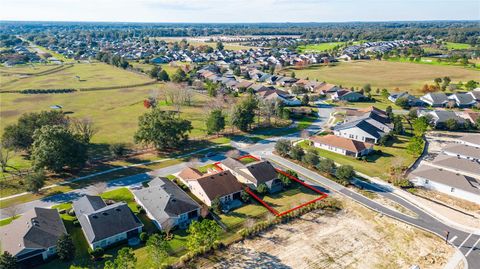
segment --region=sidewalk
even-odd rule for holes
[[[447,264],[445,265],[444,269],[468,269],[468,263],[467,263],[464,255],[463,255],[457,248],[454,254],[449,260]]]
[[[416,206],[422,209],[432,216],[453,227],[460,230],[471,233],[476,234],[480,234],[480,228],[476,225],[470,225],[464,224],[470,222],[462,219],[461,223],[458,219],[463,217],[459,213],[452,210],[425,200],[410,193],[400,189],[385,181],[357,172],[356,173],[360,176],[365,178],[387,190],[410,202]],[[453,220],[452,217],[453,216],[458,220]],[[444,210],[440,210],[439,206]]]

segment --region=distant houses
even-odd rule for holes
[[[0,235],[2,243],[2,251],[6,251],[15,257],[20,264],[29,265],[36,265],[56,255],[57,251],[57,243],[59,238],[67,232],[62,220],[57,210],[44,208],[35,207],[14,220],[8,225],[0,228]]]
[[[326,150],[347,156],[355,157],[359,157],[367,155],[373,151],[373,144],[358,141],[346,138],[333,135],[326,135],[324,136],[314,136],[309,139],[312,141],[314,147]]]
[[[73,208],[89,245],[93,249],[100,247],[101,249],[120,242],[125,241],[133,237],[137,237],[142,231],[143,226],[142,222],[138,219],[125,202],[120,202],[109,205],[106,204],[100,196],[94,196],[86,195],[73,202]]]

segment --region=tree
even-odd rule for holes
[[[57,253],[60,259],[64,261],[73,259],[75,255],[75,246],[74,244],[71,236],[67,234],[62,234],[58,240],[57,243]]]
[[[219,214],[221,213],[221,202],[219,197],[215,197],[211,202],[211,209],[214,213]]]
[[[414,156],[420,156],[422,153],[424,149],[424,141],[421,137],[417,136],[414,136],[409,142],[406,148],[408,153],[412,154]]]
[[[266,184],[264,183],[262,183],[258,185],[256,189],[258,193],[263,194],[267,192],[268,190],[268,188]]]
[[[296,160],[301,161],[303,157],[305,154],[304,150],[298,145],[296,145],[292,147],[289,153],[290,157]]]
[[[428,118],[423,116],[414,120],[413,125],[413,131],[415,136],[423,136],[423,134],[427,131],[429,124]]]
[[[154,66],[148,73],[150,77],[150,78],[157,79],[158,79],[158,75],[161,70],[162,69],[158,66]]]
[[[438,88],[441,82],[442,82],[442,78],[436,78],[434,79],[434,83],[435,83]]]
[[[308,164],[312,166],[316,166],[319,162],[319,158],[315,151],[309,151],[303,156],[302,160],[303,162]]]
[[[292,148],[292,143],[287,139],[282,139],[284,138],[280,139],[275,144],[275,150],[279,155],[284,157],[287,156]]]
[[[190,121],[182,119],[177,117],[175,112],[169,111],[163,111],[158,108],[152,110],[139,117],[138,129],[134,136],[135,143],[153,144],[157,150],[161,150],[178,147],[188,139],[188,134],[193,128]]]
[[[387,89],[382,89],[381,92],[382,97],[387,98],[390,96],[390,95]]]
[[[124,247],[118,251],[117,255],[113,262],[108,260],[105,264],[105,265],[104,269],[135,269],[136,267],[137,258],[136,258],[132,248]]]
[[[182,68],[177,68],[176,72],[173,74],[171,78],[172,82],[178,83],[186,81],[187,77],[186,73],[184,72]]]
[[[293,78],[297,77],[296,76],[295,72],[293,71],[292,71],[290,76]]]
[[[147,250],[149,257],[155,266],[156,268],[160,268],[165,261],[168,256],[169,246],[168,242],[158,234],[152,234],[154,235],[150,236],[146,244]]]
[[[216,133],[218,137],[220,131],[224,130],[225,126],[225,117],[220,109],[216,109],[212,111],[211,111],[206,121],[207,134],[211,134]]]
[[[157,78],[159,79],[157,80],[164,81],[170,81],[170,78],[168,74],[165,70],[161,70],[158,74]]]
[[[26,176],[25,181],[25,186],[27,191],[30,191],[34,193],[38,193],[39,190],[44,186],[45,182],[45,175],[43,171],[44,170],[39,170],[35,172]]]
[[[241,193],[241,200],[246,203],[250,200],[250,196],[246,191],[242,190]]]
[[[402,117],[398,115],[395,115],[393,121],[394,126],[393,131],[396,134],[403,134],[405,130],[402,122]]]
[[[458,123],[455,119],[451,118],[445,121],[445,127],[449,130],[454,131],[452,130],[457,130],[459,127]]]
[[[205,84],[205,87],[209,96],[213,97],[217,96],[217,93],[219,86],[217,83],[213,83],[212,81],[207,80]]]
[[[0,256],[0,268],[5,269],[16,269],[17,267],[17,259],[7,251],[4,251]]]
[[[208,249],[213,246],[214,242],[218,240],[222,231],[220,227],[214,220],[203,219],[201,222],[195,221],[192,222],[187,230],[189,234],[187,241],[187,247],[190,251],[194,251],[199,249],[200,247],[204,247]]]
[[[301,101],[302,105],[307,106],[309,103],[309,96],[306,94],[305,93],[302,97]]]
[[[14,155],[15,152],[13,151],[9,148],[0,143],[0,167],[2,172],[6,172],[8,167],[12,168],[16,169],[16,168],[8,164]]]
[[[408,109],[410,106],[410,105],[409,101],[407,97],[402,97],[398,98],[395,102],[396,105],[404,109]]]
[[[282,183],[283,186],[287,187],[292,183],[290,178],[286,175],[282,173],[278,173],[278,178]]]
[[[98,132],[98,129],[90,119],[85,118],[83,119],[74,119],[71,121],[72,125],[71,124],[74,133],[78,135],[84,143],[88,144],[93,136],[94,135]]]
[[[335,164],[331,159],[327,159],[325,158],[326,159],[321,159],[317,165],[317,169],[322,172],[330,174],[333,174],[335,170]]]
[[[223,51],[224,50],[224,46],[222,42],[220,41],[219,40],[216,44],[216,49],[220,51]]]
[[[372,89],[371,88],[371,84],[365,84],[363,87],[365,93],[370,93]]]
[[[471,80],[469,81],[464,85],[467,90],[472,90],[476,88],[477,86],[478,88],[478,82],[474,81],[475,80]]]
[[[64,126],[56,125],[52,126],[44,126],[34,132],[34,141],[32,145],[32,151],[31,155],[32,163],[34,169],[41,169],[45,168],[57,173],[63,171],[65,167],[74,168],[78,168],[83,167],[87,159],[87,146],[84,142],[84,139],[79,136],[74,134]]]
[[[33,113],[23,114],[18,120],[16,124],[9,125],[5,127],[4,132],[2,136],[2,143],[6,146],[16,149],[29,150],[33,142],[33,136],[36,130],[44,126],[61,125],[65,126],[68,124],[68,120],[65,116],[61,111],[51,110],[53,111],[44,111],[37,113]]]
[[[386,113],[389,119],[393,120],[394,116],[392,107],[391,106],[387,106],[386,109]]]
[[[231,119],[231,124],[236,127],[242,131],[248,131],[251,125],[254,121],[255,115],[255,111],[258,107],[258,103],[254,96],[249,96],[237,104],[234,108]]]
[[[355,175],[355,173],[353,167],[349,165],[343,165],[339,167],[336,170],[335,176],[340,179],[343,180],[348,181],[354,177]]]

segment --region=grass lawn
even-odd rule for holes
[[[381,150],[382,154],[375,153],[368,156],[368,160],[367,162],[350,157],[335,153],[326,150],[315,148],[319,155],[319,156],[330,159],[341,165],[351,165],[355,170],[372,177],[387,178],[387,170],[394,161],[401,161],[407,166],[413,163],[416,159],[416,157],[411,155],[405,150],[408,143],[409,137],[403,136],[398,136],[395,140],[387,146],[374,146],[375,150]],[[309,148],[306,142],[301,142],[300,145],[305,148]]]
[[[244,164],[248,164],[250,163],[257,162],[258,160],[252,157],[246,157],[239,160],[239,161]]]
[[[320,52],[330,50],[337,46],[345,44],[344,42],[331,42],[327,43],[310,44],[303,46],[299,46],[297,49],[301,52]]]
[[[301,78],[307,78],[314,80],[325,81],[345,87],[362,87],[369,82],[373,89],[378,88],[385,88],[392,90],[398,87],[402,91],[406,91],[420,94],[421,87],[426,83],[432,84],[434,78],[439,77],[449,76],[454,83],[460,81],[477,80],[480,75],[480,71],[468,68],[454,66],[432,65],[426,65],[403,62],[395,62],[371,60],[358,60],[360,61],[343,62],[328,66],[312,66],[308,68],[300,70],[295,70],[296,77]],[[286,69],[285,73],[290,73],[292,69]]]
[[[117,86],[131,85],[145,83],[151,81],[149,77],[125,70],[104,63],[96,62],[94,63],[76,63],[70,68],[62,69],[61,71],[39,76],[33,76],[25,77],[9,83],[0,83],[0,90],[44,89],[83,88]]]
[[[18,216],[8,218],[1,220],[0,221],[0,227],[3,226],[10,224],[12,221],[20,217],[20,215],[16,215]]]
[[[407,63],[424,64],[432,65],[447,66],[455,66],[465,68],[480,69],[480,67],[478,64],[473,67],[465,66],[458,62],[438,61],[438,59],[437,58],[429,57],[423,57],[418,61],[412,61],[408,58],[402,57],[401,58],[397,57],[392,57],[387,60],[387,61],[394,62],[403,62]]]
[[[447,49],[452,50],[462,50],[471,48],[471,46],[470,44],[462,43],[446,42]]]
[[[272,207],[279,212],[282,212],[293,208],[299,205],[319,197],[320,195],[312,190],[298,183],[292,183],[291,187],[283,191],[276,193],[272,194],[268,194],[262,197],[261,198],[268,204]]]
[[[232,231],[237,229],[242,228],[242,224],[248,219],[260,219],[266,215],[266,214],[270,214],[268,210],[262,205],[256,201],[255,202],[252,197],[251,203],[236,209],[225,214],[220,214],[221,221],[228,227],[228,229]]]

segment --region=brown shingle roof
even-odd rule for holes
[[[203,175],[201,172],[194,168],[189,167],[185,167],[178,175],[178,177],[184,180],[195,180],[203,176]]]
[[[358,153],[359,152],[363,151],[365,149],[370,148],[374,145],[371,144],[340,137],[333,135],[327,135],[325,136],[315,136],[311,138],[310,139],[315,142],[323,144],[332,146],[338,148],[344,149],[349,151]]]
[[[242,190],[242,186],[237,180],[235,176],[229,171],[223,171],[218,173],[214,174],[207,175],[203,177],[196,180],[202,188],[211,201],[217,197],[222,197],[226,195],[238,192]]]

